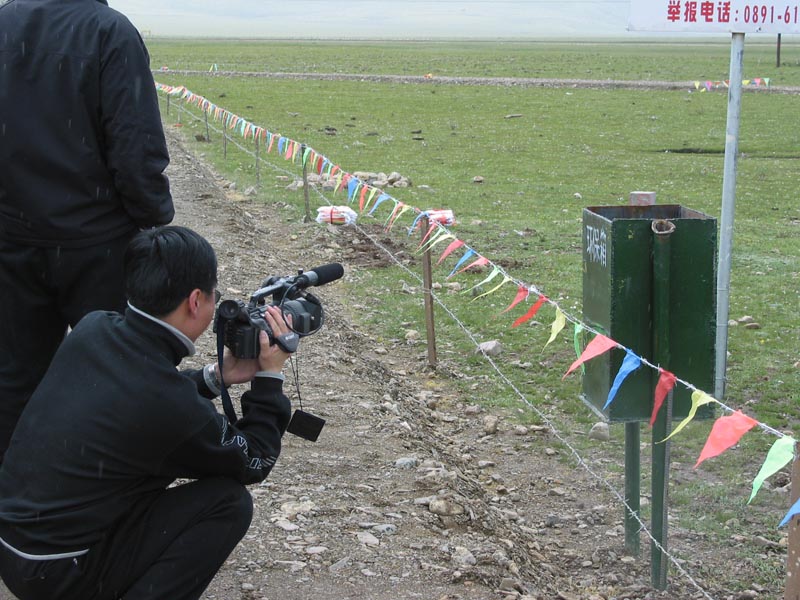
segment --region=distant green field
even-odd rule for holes
[[[384,84],[348,81],[308,81],[226,77],[184,77],[158,72],[158,82],[185,86],[222,107],[276,133],[305,143],[348,171],[397,171],[412,179],[414,187],[390,191],[394,197],[419,208],[453,208],[458,220],[453,233],[517,278],[535,285],[576,316],[581,316],[581,217],[584,206],[624,204],[632,190],[656,190],[659,202],[681,204],[719,218],[720,211],[727,97],[725,92],[616,90]],[[800,433],[800,350],[800,203],[796,186],[800,178],[800,129],[796,125],[799,96],[760,92],[746,93],[743,99],[730,317],[754,316],[762,329],[730,328],[727,402],[775,428]],[[149,41],[154,67],[207,70],[211,63],[225,70],[536,77],[683,81],[726,78],[730,51],[726,44],[491,44]],[[595,417],[578,401],[579,377],[560,379],[574,356],[571,331],[542,353],[553,315],[546,307],[533,325],[511,330],[510,324],[525,308],[498,317],[514,296],[509,287],[475,302],[466,294],[446,294],[447,305],[481,340],[500,339],[506,348],[505,361],[533,362],[533,370],[508,368],[510,377],[548,414],[556,414],[566,430],[587,427]],[[737,448],[702,466],[703,471],[726,483],[726,494],[695,486],[679,487],[674,496],[684,526],[704,531],[715,523],[694,520],[692,508],[699,499],[747,522],[772,540],[780,537],[775,527],[787,508],[786,497],[764,494],[755,503],[766,510],[744,507],[750,485],[773,439],[752,433]],[[407,274],[395,268],[371,269],[352,290],[355,304],[371,307],[361,315],[378,340],[402,339],[408,327],[422,328],[420,298],[399,293]],[[442,359],[481,383],[478,392],[455,380],[467,396],[515,408],[520,401],[500,384],[453,321],[438,314],[437,327]],[[785,46],[783,67],[774,66],[774,46],[764,43],[746,47],[746,77],[770,77],[775,85],[800,85],[800,47]],[[254,182],[253,158],[232,150],[224,161],[218,134],[211,144],[191,143],[242,188]],[[706,422],[689,427],[672,449],[674,460],[692,465],[711,426]],[[302,216],[302,192],[289,192],[263,168],[260,199],[290,203],[298,223]],[[777,585],[780,566],[757,573],[743,570],[741,584]],[[268,160],[299,177],[299,167],[272,154]],[[201,121],[193,125],[182,117],[186,133],[203,133]],[[443,282],[453,262],[435,270],[434,281]],[[486,275],[464,275],[457,279],[470,287]],[[391,235],[403,246],[407,235],[400,224]],[[361,220],[376,231],[387,214],[378,212],[379,220]],[[346,195],[328,196],[333,204],[346,204]],[[405,256],[413,254],[415,243],[408,243]]]
[[[148,40],[155,68],[166,67],[183,70],[209,70],[215,63],[220,70],[231,71],[419,75],[551,78],[689,81],[728,79],[731,48],[724,42],[684,42],[677,44],[658,42],[599,43],[509,42],[421,42],[229,41],[165,40]],[[746,41],[744,74],[746,78],[770,78],[775,85],[800,85],[800,44],[783,44],[780,69],[776,67],[776,46],[774,37],[760,36]]]

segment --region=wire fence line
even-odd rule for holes
[[[682,564],[683,560],[671,553],[658,542],[637,512],[628,503],[621,492],[606,478],[593,468],[561,431],[567,427],[561,426],[537,407],[515,383],[508,377],[495,359],[482,351],[476,335],[453,311],[434,290],[426,290],[437,304],[455,323],[486,360],[502,381],[526,407],[545,423],[554,437],[567,448],[577,465],[609,492],[639,526],[639,532],[649,538],[651,544],[660,550],[674,566],[677,572],[708,600],[715,600]],[[376,237],[356,222],[352,226],[390,259],[396,265],[424,287],[423,278],[407,266],[388,248]],[[243,153],[264,164],[276,172],[291,178],[296,182],[303,181],[297,174],[265,159],[228,135],[228,143],[231,143]],[[203,119],[179,103],[176,108],[194,120],[205,123]],[[310,187],[327,206],[335,206],[316,185]],[[221,135],[227,135],[224,131],[208,123],[209,128]]]

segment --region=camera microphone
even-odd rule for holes
[[[301,288],[324,285],[342,277],[344,273],[343,266],[339,263],[330,263],[302,273],[295,278],[295,285]]]

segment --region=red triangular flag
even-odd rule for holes
[[[463,241],[456,239],[455,241],[451,242],[445,250],[437,261],[437,265],[441,263],[444,259],[454,251],[465,244]]]
[[[523,300],[527,298],[530,292],[528,287],[521,284],[518,288],[517,294],[512,302],[503,312],[503,313],[507,312],[513,308]]]
[[[694,467],[695,468],[703,461],[718,455],[734,445],[740,440],[743,435],[759,422],[745,415],[740,411],[735,411],[732,415],[720,417],[714,424],[712,430]]]
[[[670,372],[663,369],[659,369],[660,375],[655,391],[653,409],[650,422],[650,426],[652,427],[656,419],[658,412],[662,405],[665,398],[671,389],[672,390],[676,382],[676,376]]]
[[[583,363],[599,355],[604,353],[618,345],[615,341],[601,334],[597,334],[587,345],[580,357],[574,361],[562,378],[562,380],[581,365]]]
[[[538,311],[547,299],[544,295],[540,295],[536,303],[533,304],[526,314],[519,318],[512,324],[512,328],[516,327],[526,322],[532,318]]]

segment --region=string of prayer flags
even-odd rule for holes
[[[699,407],[714,402],[718,402],[714,398],[699,390],[695,390],[691,396],[691,406],[686,418],[678,424],[670,434],[665,439],[657,443],[662,443],[674,436],[679,432],[694,418]]]
[[[409,231],[409,236],[422,217],[427,216],[430,223],[418,249],[427,251],[444,240],[452,240],[437,261],[440,265],[448,256],[466,245],[445,228],[455,223],[453,211],[442,209],[423,211],[405,204],[347,172],[304,144],[269,131],[221,108],[183,87],[166,86],[155,82],[158,90],[196,106],[222,124],[223,128],[240,134],[246,139],[263,140],[268,154],[276,147],[277,154],[296,164],[299,156],[304,168],[310,164],[313,170],[335,181],[334,194],[346,187],[348,203],[353,203],[358,196],[358,211],[372,216],[383,202],[390,200],[395,204],[385,224],[387,232],[406,211],[412,210],[418,215]],[[587,327],[580,321],[570,317],[575,324],[574,339],[577,357],[562,379],[593,358],[615,347],[625,350],[626,355],[609,391],[604,410],[612,403],[625,379],[643,364],[660,371],[660,376],[655,390],[651,426],[665,398],[678,381],[693,390],[691,407],[688,415],[662,442],[679,433],[695,416],[699,407],[716,401],[728,411],[728,407],[701,391],[694,388],[671,373],[652,365],[603,334],[597,334],[580,354],[580,336]],[[550,301],[533,287],[516,280],[487,258],[468,247],[447,278],[476,266],[491,266],[491,272],[468,292],[485,286],[502,275],[501,281],[474,299],[493,293],[508,282],[515,281],[517,290],[514,300],[503,312],[507,312],[529,297],[531,290],[538,294],[537,300],[523,316],[514,321],[512,328],[527,322],[535,316],[545,302],[554,304],[556,311],[549,338],[544,348],[551,344],[566,325],[566,316],[555,302]],[[757,425],[776,432],[738,411],[730,415],[718,418],[694,467],[707,459],[718,455],[737,443],[745,433]],[[749,501],[753,500],[765,481],[792,460],[797,444],[793,437],[782,436],[774,444],[754,481]],[[327,223],[354,223],[359,215],[347,206],[331,206],[318,209],[317,221]],[[695,88],[701,91],[710,91],[715,87],[728,87],[728,82],[708,82],[695,82]],[[765,77],[742,81],[744,86],[769,86],[771,81]],[[800,513],[799,499],[783,519],[781,526]]]
[[[620,387],[629,374],[638,369],[641,364],[641,359],[631,351],[626,349],[626,355],[620,368],[609,391],[608,397],[603,409],[604,410],[612,403]]]
[[[659,369],[660,373],[659,379],[655,389],[653,409],[650,421],[650,427],[654,425],[657,415],[668,393],[674,388],[676,381],[676,376],[670,372],[663,369]]]
[[[618,343],[602,334],[597,334],[587,345],[583,352],[572,364],[562,378],[563,380],[571,373],[581,365],[587,361],[606,352],[612,348],[617,347]]]
[[[700,463],[709,458],[712,458],[720,454],[737,443],[745,433],[758,424],[757,421],[737,410],[730,415],[720,417],[715,422],[708,438],[694,468],[698,467]]]
[[[754,480],[751,494],[748,503],[752,501],[763,484],[765,480],[776,473],[794,459],[794,453],[796,442],[794,438],[787,436],[777,439],[772,446],[759,472]]]

